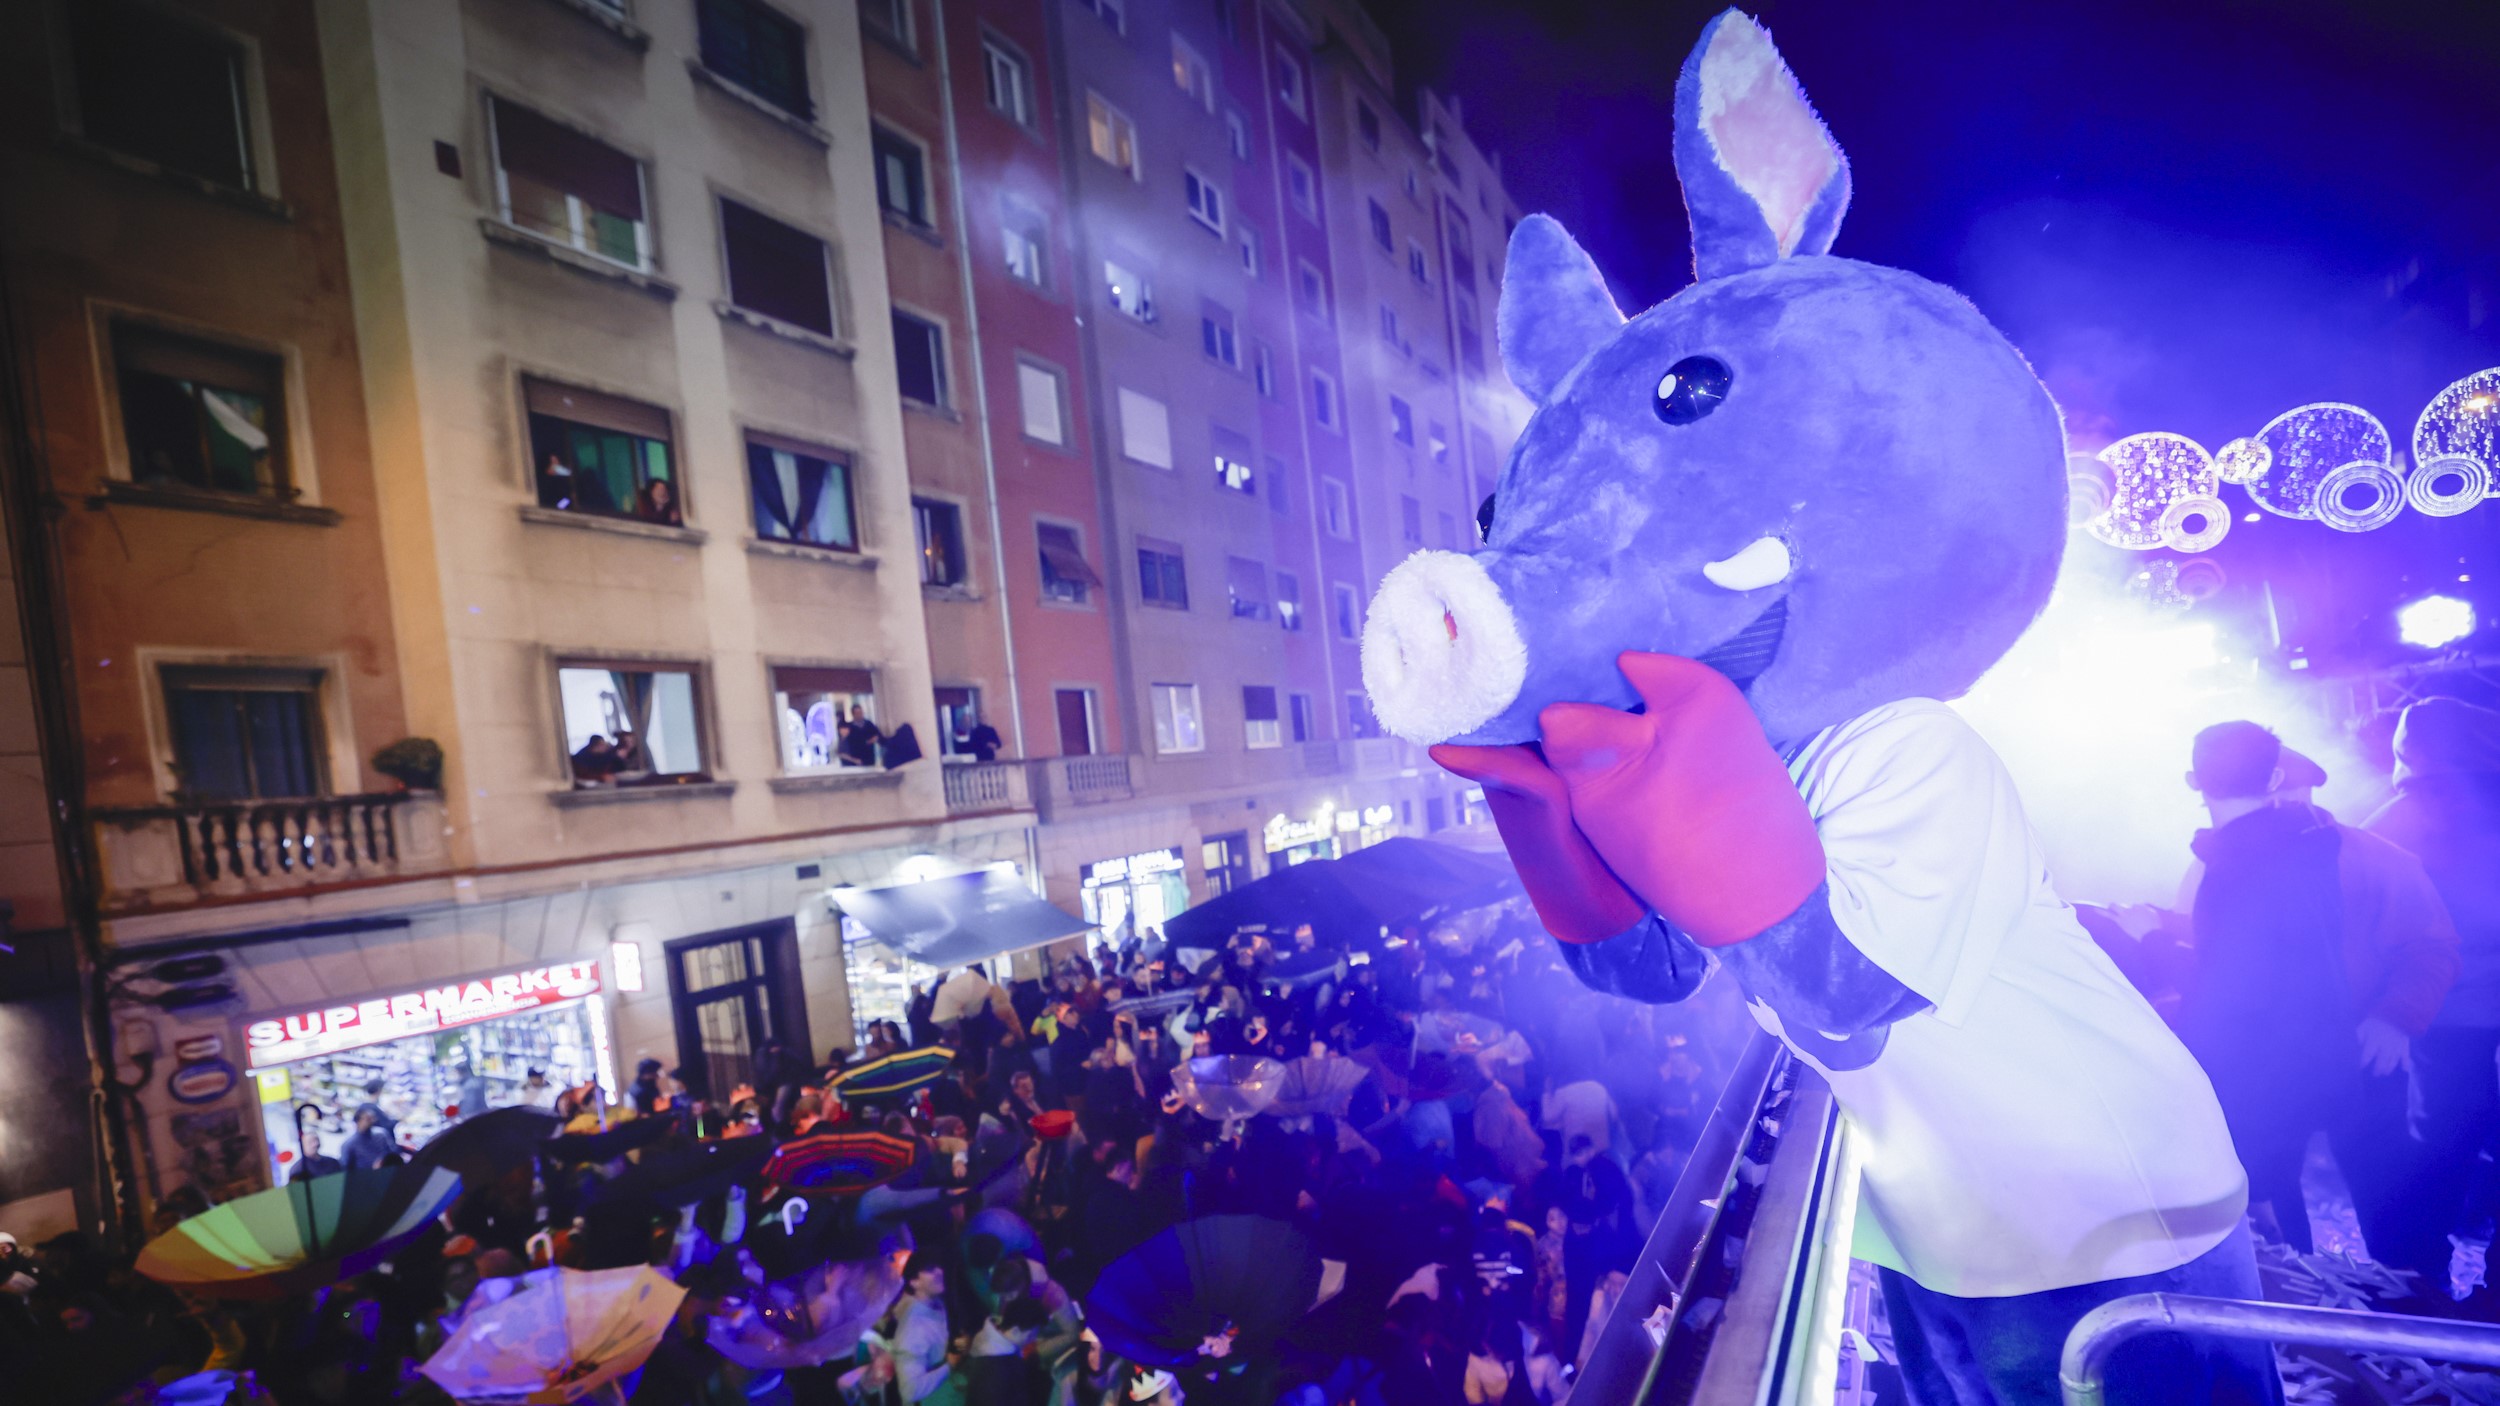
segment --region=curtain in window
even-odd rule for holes
[[[636,769],[649,767],[649,722],[654,698],[656,677],[653,673],[610,670],[609,675],[623,713],[622,726],[631,732],[643,750]]]

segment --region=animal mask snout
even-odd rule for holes
[[[1421,744],[1434,744],[1477,728],[1500,715],[1517,696],[1525,680],[1527,653],[1515,616],[1492,577],[1474,557],[1444,551],[1418,552],[1387,574],[1374,599],[1362,638],[1362,675],[1375,715],[1391,733]]]

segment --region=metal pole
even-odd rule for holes
[[[2113,1353],[2130,1341],[2157,1332],[2180,1332],[2247,1341],[2302,1343],[2500,1367],[2500,1326],[2359,1311],[2156,1293],[2113,1299],[2083,1316],[2067,1336],[2059,1368],[2065,1406],[2107,1406],[2103,1377]]]

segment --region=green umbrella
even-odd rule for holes
[[[284,1186],[239,1198],[187,1219],[143,1248],[135,1266],[141,1274],[169,1286],[218,1297],[275,1298],[364,1273],[419,1234],[460,1193],[460,1176],[446,1169],[413,1164],[384,1170],[351,1170],[292,1181]]]

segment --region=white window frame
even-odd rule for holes
[[[1275,52],[1278,69],[1278,98],[1298,118],[1308,121],[1307,83],[1301,63],[1279,45]]]
[[[1312,167],[1297,154],[1288,152],[1286,157],[1288,178],[1287,183],[1289,199],[1298,213],[1315,224],[1318,220],[1318,184],[1316,174]]]
[[[1243,364],[1240,347],[1241,335],[1237,319],[1227,307],[1210,302],[1202,307],[1202,353],[1231,370],[1239,371]],[[1211,331],[1217,345],[1211,350],[1205,346]],[[1215,311],[1224,315],[1220,321],[1214,316]]]
[[[985,96],[991,110],[1025,128],[1033,128],[1036,118],[1032,66],[1023,54],[996,36],[985,32],[982,36]],[[1002,85],[999,77],[1004,72],[1012,81]],[[1001,103],[1002,92],[1009,100]]]
[[[1082,5],[1091,12],[1116,35],[1126,36],[1126,0],[1078,0]]]
[[[1256,227],[1246,224],[1236,227],[1238,252],[1245,276],[1255,280],[1263,277],[1263,255]]]
[[[1105,302],[1114,311],[1141,324],[1151,324],[1158,320],[1158,311],[1155,303],[1152,278],[1106,255],[1103,264],[1103,287]],[[1115,283],[1123,278],[1133,281],[1137,289],[1135,310],[1123,304],[1114,290]]]
[[[1328,284],[1325,272],[1307,258],[1297,260],[1295,292],[1297,305],[1304,314],[1325,322],[1330,321]]]
[[[1331,611],[1332,634],[1341,641],[1359,641],[1362,627],[1360,595],[1351,584],[1343,582],[1332,582]]]
[[[1136,124],[1124,111],[1094,90],[1088,89],[1086,94],[1088,135],[1086,148],[1094,158],[1125,172],[1135,180],[1143,181],[1142,148]],[[1094,131],[1097,116],[1101,117],[1104,130],[1110,134],[1116,150],[1121,135],[1125,133],[1128,157],[1125,163],[1103,152],[1096,143]]]
[[[644,217],[634,222],[637,260],[630,264],[601,252],[587,238],[586,206],[578,196],[566,193],[569,238],[560,242],[545,232],[521,225],[514,219],[508,177],[503,162],[495,120],[496,96],[489,93],[486,104],[489,155],[492,167],[500,223],[531,238],[559,244],[603,262],[645,273],[653,271],[650,176],[647,161],[569,123],[565,123],[537,107],[515,101],[514,106],[527,107],[543,120],[567,127],[634,162]]]
[[[1263,720],[1251,720],[1247,714],[1247,691],[1250,686],[1245,684],[1243,702],[1246,750],[1263,750],[1280,748],[1283,743],[1284,711],[1283,701],[1284,691],[1266,685],[1276,701],[1277,716]]]
[[[1273,399],[1277,393],[1277,379],[1273,347],[1263,341],[1254,341],[1252,360],[1255,384],[1262,397]]]
[[[1030,288],[1045,290],[1049,287],[1049,257],[1045,243],[1032,237],[1020,224],[1017,217],[1021,213],[1040,213],[1009,202],[1001,207],[1000,225],[1005,267],[1012,278]],[[1019,247],[1029,252],[1030,276],[1019,265]],[[1042,216],[1041,223],[1047,229],[1047,218]]]
[[[1191,220],[1221,238],[1227,233],[1225,196],[1223,190],[1211,179],[1192,167],[1184,166],[1184,194]]]
[[[1324,428],[1342,434],[1344,426],[1343,402],[1340,388],[1335,378],[1325,370],[1314,368],[1311,372],[1311,386],[1313,394],[1312,412],[1314,420]]]
[[[1349,540],[1353,537],[1349,487],[1343,479],[1331,476],[1321,476],[1322,524],[1328,535],[1343,540]]]
[[[1021,430],[1027,440],[1057,448],[1068,448],[1070,411],[1066,375],[1061,369],[1030,355],[1018,353],[1016,357]],[[1056,435],[1036,433],[1034,391],[1037,378],[1047,383],[1049,413]]]
[[[1226,108],[1225,115],[1228,143],[1236,160],[1246,162],[1251,159],[1252,151],[1251,132],[1247,116],[1239,108]]]
[[[1157,753],[1161,755],[1185,755],[1205,752],[1205,733],[1198,685],[1194,683],[1157,683],[1149,684]],[[1196,735],[1193,742],[1184,742],[1181,735],[1184,724],[1181,705],[1186,700],[1186,728]]]
[[[1411,448],[1416,444],[1415,418],[1412,404],[1396,394],[1390,394],[1388,398],[1389,416],[1392,438],[1398,442]]]
[[[1176,86],[1211,115],[1218,110],[1213,67],[1206,58],[1180,34],[1174,33],[1172,37],[1172,71]]]
[[[1168,471],[1174,468],[1169,409],[1164,402],[1128,387],[1118,387],[1117,398],[1123,455],[1132,461]]]

